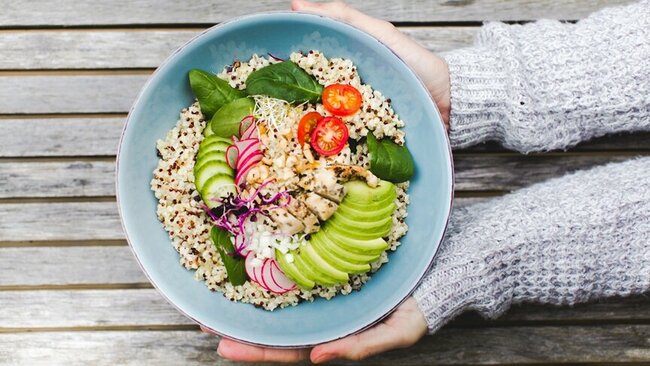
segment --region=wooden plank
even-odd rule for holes
[[[0,323],[0,332],[8,329],[102,327],[143,327],[155,325],[190,325],[195,323],[183,316],[154,289],[106,289],[104,290],[49,290],[27,291],[0,291],[0,302],[3,308],[3,317]],[[614,323],[647,322],[650,318],[650,300],[644,297],[635,297],[626,299],[613,299],[602,302],[578,305],[574,307],[558,307],[535,305],[515,306],[499,319],[487,322],[474,314],[466,314],[449,324],[450,328],[467,327],[483,327],[495,325],[574,325]],[[97,269],[101,271],[110,271],[110,262]],[[69,270],[66,266],[60,270]]]
[[[119,138],[126,118],[108,117],[81,117],[76,118],[0,119],[0,128],[3,132],[0,136],[0,157],[42,157],[49,156],[54,157],[77,156],[115,156]],[[580,144],[570,151],[638,151],[650,151],[650,133],[621,134],[600,138],[593,141]],[[474,153],[493,152],[506,152],[506,150],[494,143],[482,144],[455,153],[460,154],[468,152]]]
[[[180,313],[171,305],[154,289],[126,289],[122,290],[52,290],[30,291],[0,291],[0,302],[3,308],[3,318],[0,322],[0,333],[5,328],[88,327],[123,326],[178,325],[190,325],[194,323]],[[100,270],[109,271],[109,266],[102,266]],[[133,260],[128,260],[131,265]]]
[[[628,160],[632,156],[609,154],[590,154],[586,155],[570,154],[539,155],[531,156],[506,154],[502,155],[488,155],[479,154],[475,155],[454,155],[454,162],[456,191],[510,191],[575,171],[607,163]]]
[[[289,10],[289,2],[281,0],[243,1],[234,6],[228,2],[217,2],[206,0],[193,1],[191,5],[182,2],[166,0],[132,2],[127,0],[104,2],[65,0],[58,1],[56,6],[52,6],[47,0],[19,0],[5,5],[0,16],[0,25],[15,27],[27,26],[84,25],[197,24],[210,24],[223,21],[234,17],[261,11]],[[435,22],[501,20],[527,20],[543,18],[574,19],[581,18],[603,6],[630,3],[624,0],[601,0],[597,2],[586,0],[576,0],[568,2],[559,0],[517,0],[513,1],[493,0],[486,0],[478,2],[470,0],[456,1],[441,0],[427,1],[423,0],[386,2],[379,0],[350,0],[349,4],[374,16],[400,22]]]
[[[115,161],[75,161],[53,162],[14,162],[0,163],[0,198],[17,197],[50,197],[54,196],[67,197],[110,196],[115,195],[115,183],[114,179],[115,169]]]
[[[648,346],[650,325],[618,325],[614,326],[573,327],[509,327],[469,329],[445,329],[436,335],[423,338],[416,346],[383,354],[359,363],[367,365],[406,365],[511,364],[600,362],[650,362],[650,350]],[[195,331],[109,331],[95,332],[82,331],[78,332],[10,333],[0,334],[0,358],[11,364],[50,365],[53,359],[67,365],[177,365],[181,364],[204,365],[233,365],[229,361],[219,358],[216,353],[218,338]],[[332,364],[354,364],[338,361]]]
[[[95,246],[93,247],[43,247],[21,248],[0,248],[0,254],[3,264],[0,270],[0,286],[33,286],[56,285],[120,284],[147,283],[147,279],[136,262],[129,246]]]
[[[124,126],[125,118],[105,117],[101,118],[93,117],[80,117],[78,118],[40,118],[18,119],[0,119],[0,130],[4,132],[0,136],[0,157],[32,157],[55,156],[115,156],[119,139]]]
[[[0,70],[63,69],[155,68],[176,49],[201,32],[201,27],[193,30],[122,30],[46,31],[40,30],[21,32],[0,32],[0,46],[4,57],[0,59]],[[400,29],[413,37],[434,52],[438,52],[470,45],[478,27],[404,27]],[[79,45],[83,45],[82,53],[79,49]]]
[[[573,171],[611,162],[626,160],[632,158],[627,155],[611,154],[562,154],[529,156],[513,154],[497,155],[479,154],[469,155],[459,154],[455,156],[456,191],[509,191],[554,177],[558,177]],[[17,162],[0,163],[0,197],[68,197],[111,196],[115,195],[114,178],[114,163],[110,161],[91,161]]]
[[[71,76],[66,74],[60,75],[17,76],[0,76],[0,114],[77,113],[123,113],[128,111],[139,91],[147,79],[148,75],[115,74],[111,75],[81,75]]]
[[[15,241],[20,242],[28,241],[61,240],[109,240],[124,239],[124,237],[115,202],[67,202],[63,203],[34,203],[4,204],[0,205],[0,242],[7,242]]]

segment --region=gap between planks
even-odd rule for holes
[[[0,77],[13,77],[36,76],[99,76],[134,75],[151,75],[156,68],[116,68],[114,69],[41,69],[19,70],[8,70],[10,69],[0,70]]]
[[[65,241],[67,240],[44,241],[45,240],[37,241],[0,241],[0,248],[13,248],[36,247],[75,247],[98,246],[128,246],[128,241],[119,239],[117,240],[73,240]]]
[[[64,327],[40,327],[18,328],[10,328],[0,327],[0,334],[5,333],[33,333],[56,332],[61,332],[110,331],[199,331],[200,329],[198,325],[192,324],[179,324],[175,325],[157,324],[151,325],[143,325],[139,326],[133,325],[121,325],[99,326],[86,326]]]
[[[116,290],[139,289],[152,289],[154,288],[152,284],[148,282],[144,282],[140,283],[112,283],[82,284],[51,285],[0,285],[0,291],[39,291],[62,290],[60,291],[69,290]]]

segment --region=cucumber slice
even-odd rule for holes
[[[236,194],[236,189],[233,178],[226,174],[218,174],[209,178],[204,184],[201,190],[199,191],[203,200],[210,209],[218,206],[220,202],[213,201],[212,198],[223,198],[230,194]]]
[[[216,142],[211,142],[205,145],[201,144],[197,155],[197,160],[201,158],[204,155],[210,152],[216,151],[220,151],[224,153],[230,144],[220,141],[214,141]]]
[[[201,145],[206,145],[213,142],[219,141],[231,144],[233,143],[232,139],[227,138],[215,135],[211,135],[206,137],[201,141]]]
[[[209,152],[205,154],[199,159],[198,158],[194,166],[194,170],[195,172],[199,170],[204,165],[209,162],[217,161],[222,162],[226,164],[226,159],[224,153],[220,151],[212,151],[214,152]]]
[[[201,191],[205,183],[211,178],[219,174],[226,174],[231,177],[234,173],[232,169],[227,165],[223,162],[213,161],[203,164],[199,169],[195,169],[195,185],[198,191]]]

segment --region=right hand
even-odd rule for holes
[[[450,98],[450,83],[448,65],[443,59],[426,49],[409,37],[401,32],[389,22],[371,17],[341,2],[319,3],[314,3],[304,0],[292,0],[292,10],[312,13],[331,17],[352,25],[372,35],[394,51],[402,60],[414,70],[424,83],[441,113],[445,127],[449,128]]]

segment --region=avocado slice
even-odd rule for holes
[[[389,202],[386,206],[379,208],[374,209],[356,208],[348,204],[340,204],[335,213],[355,221],[364,222],[378,221],[392,215],[397,205],[393,202]]]
[[[311,280],[302,274],[298,268],[297,268],[294,263],[287,262],[286,255],[276,249],[276,256],[277,262],[281,270],[302,289],[310,290],[315,286],[315,282]]]
[[[379,254],[367,253],[357,253],[357,252],[348,250],[335,243],[328,235],[323,229],[317,233],[313,235],[311,241],[315,237],[320,241],[324,243],[333,254],[340,258],[344,258],[347,262],[358,264],[364,264],[373,262],[379,258]]]
[[[325,225],[321,230],[325,232],[328,238],[346,250],[358,253],[371,254],[379,255],[388,248],[388,244],[380,237],[374,237],[370,239],[355,239],[349,236],[349,233],[341,233],[338,229],[328,225]]]
[[[335,233],[346,239],[361,241],[366,241],[384,237],[389,233],[392,226],[392,218],[388,217],[386,221],[382,221],[382,226],[373,228],[372,230],[365,230],[348,226],[340,220],[331,219],[326,222],[324,226],[327,229],[331,232]]]
[[[397,195],[393,196],[392,195],[385,198],[381,201],[378,201],[370,203],[363,203],[353,202],[349,200],[345,200],[339,205],[341,205],[361,211],[378,211],[383,209],[388,206],[392,203],[395,203],[396,196]]]
[[[344,283],[348,281],[349,277],[348,273],[339,270],[323,259],[314,249],[310,243],[308,243],[300,247],[301,251],[301,257],[307,264],[311,265],[315,272],[317,272],[321,275],[335,281],[335,283]]]
[[[295,266],[302,274],[310,280],[318,284],[329,286],[336,285],[338,281],[325,275],[318,271],[316,271],[315,265],[305,260],[302,256],[302,251],[292,251]]]
[[[368,239],[385,236],[389,232],[393,225],[391,216],[385,216],[376,221],[358,221],[336,212],[331,219],[327,221],[327,224],[333,227],[341,228],[347,232],[352,233],[351,238],[364,239],[362,238]]]
[[[395,197],[396,193],[395,186],[391,183],[386,181],[380,180],[375,188],[368,186],[364,181],[354,180],[356,181],[351,181],[344,184],[347,193],[343,201],[344,203],[346,201],[365,205],[383,201],[389,197]]]
[[[349,273],[364,273],[370,271],[370,265],[366,263],[362,264],[350,262],[345,259],[338,256],[332,251],[329,249],[328,245],[336,245],[334,244],[330,244],[322,240],[322,236],[314,235],[309,242],[318,255],[334,267],[342,271]]]

